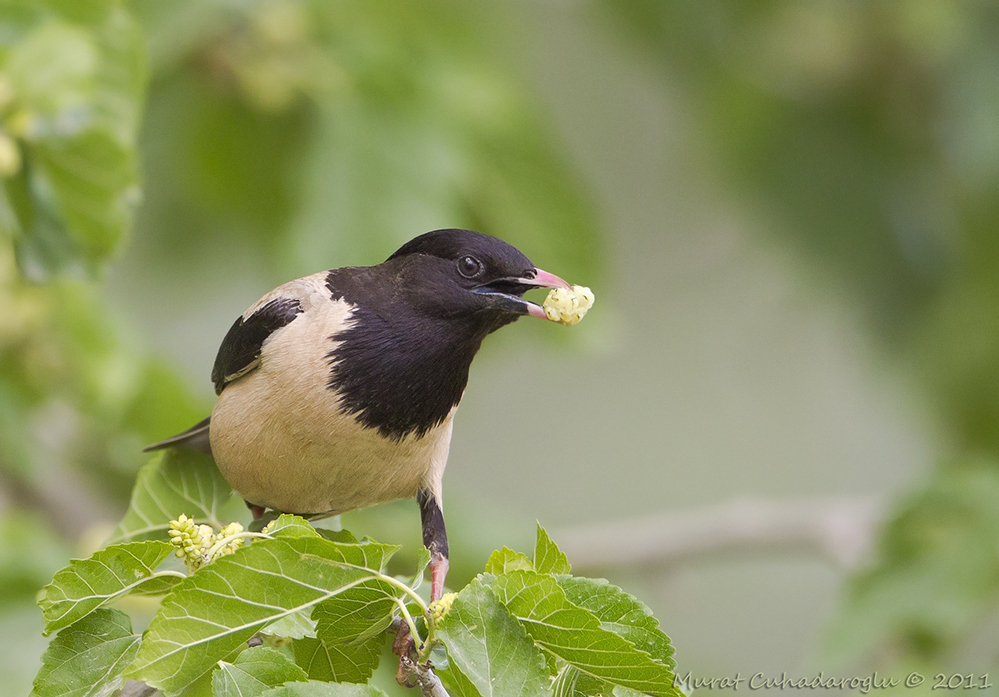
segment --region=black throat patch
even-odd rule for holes
[[[364,302],[360,302],[355,286],[356,279],[350,277],[351,269],[339,269],[330,273],[327,284],[334,300],[344,299],[355,305],[348,327],[329,338],[338,344],[327,356],[331,368],[328,387],[337,392],[343,409],[365,427],[374,428],[384,437],[399,441],[410,435],[421,437],[444,421],[453,408],[459,403],[467,383],[470,365],[488,330],[473,323],[421,317],[404,311],[397,305],[389,307],[390,298],[377,298],[363,292]]]

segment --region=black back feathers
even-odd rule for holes
[[[215,388],[216,394],[220,394],[225,385],[252,370],[258,365],[263,343],[273,332],[294,320],[303,310],[298,300],[290,298],[275,298],[259,308],[247,318],[239,317],[232,326],[221,343],[211,375]]]

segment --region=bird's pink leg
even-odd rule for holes
[[[439,600],[443,595],[445,579],[449,568],[448,557],[438,552],[432,552],[430,565],[432,582],[431,591],[431,602]]]
[[[443,514],[439,503],[434,495],[427,491],[420,491],[417,499],[421,509],[421,517],[424,546],[429,550],[431,555],[430,566],[432,579],[431,600],[436,602],[443,594],[445,580],[449,566],[448,559],[449,550]]]

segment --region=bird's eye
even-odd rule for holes
[[[460,274],[467,278],[473,278],[481,274],[484,268],[482,263],[474,257],[470,256],[464,256],[457,261],[457,267]]]

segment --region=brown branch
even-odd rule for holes
[[[85,530],[103,518],[100,514],[101,507],[96,503],[76,476],[66,468],[48,467],[42,472],[36,472],[29,478],[20,476],[5,463],[0,463],[0,509],[7,507],[25,508],[41,512],[56,530],[67,539],[75,539]]]
[[[785,501],[756,498],[742,498],[693,510],[659,514],[632,520],[589,524],[555,531],[553,535],[576,569],[595,569],[616,566],[671,566],[698,558],[734,552],[757,550],[817,554],[847,568],[856,567],[869,556],[885,511],[875,498],[830,498]]]
[[[415,662],[408,657],[405,656],[400,659],[400,666],[405,672],[419,688],[423,697],[449,697],[449,694],[444,687],[440,680],[429,665]]]

